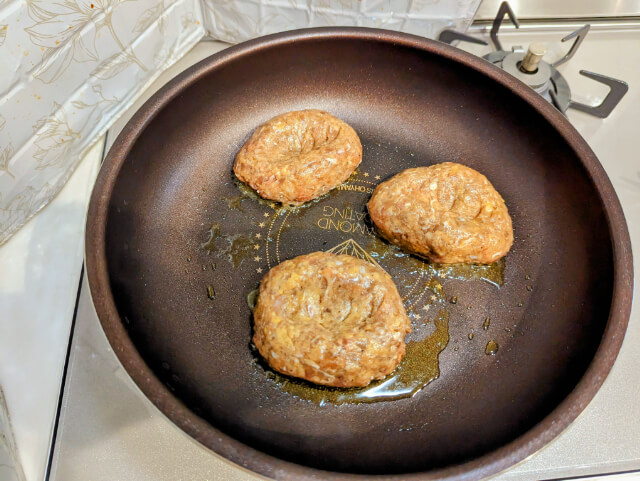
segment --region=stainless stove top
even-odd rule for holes
[[[80,294],[49,478],[56,481],[138,481],[217,480],[246,481],[262,479],[212,453],[193,441],[163,416],[134,385],[111,351],[94,312],[87,285],[83,283]],[[640,358],[640,310],[636,302],[632,311],[628,332],[617,362],[602,389],[580,417],[558,438],[540,452],[494,479],[500,480],[521,480],[560,479],[587,475],[621,473],[640,469],[640,386],[637,375]],[[640,130],[640,68],[640,29],[607,30],[593,28],[573,61],[558,67],[585,103],[598,103],[606,94],[606,89],[579,75],[578,68],[585,68],[626,80],[632,88],[609,117],[603,120],[575,111],[568,111],[568,117],[592,147],[605,167],[621,199],[629,224],[634,251],[640,252],[640,162],[637,156]],[[507,31],[501,38],[505,49],[535,41],[546,42],[553,58],[563,56],[567,46],[553,43],[575,29],[568,25],[515,32]],[[197,61],[226,47],[219,42],[203,42],[168,71],[149,89],[147,97],[178,73]],[[145,99],[140,99],[109,132],[107,144],[111,143],[129,118]],[[465,43],[461,47],[479,55],[487,54],[490,48]],[[481,27],[472,34],[488,38]],[[615,479],[626,479],[636,474],[618,474]],[[640,263],[635,260],[635,271],[640,272]]]

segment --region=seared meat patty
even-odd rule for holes
[[[405,170],[377,186],[368,204],[368,211],[380,234],[390,242],[399,246],[405,250],[439,263],[492,263],[506,255],[513,243],[513,233],[512,222],[503,199],[485,176],[470,168],[460,164],[447,162],[430,166]]]
[[[362,146],[357,134],[348,124],[326,112],[318,110],[303,110],[286,113],[273,118],[257,129],[237,154],[234,166],[234,172],[239,179],[253,188],[261,197],[286,204],[297,205],[316,198],[326,193],[346,180],[362,161]]]
[[[254,313],[254,344],[272,368],[285,374],[328,386],[349,387],[366,386],[373,380],[383,378],[395,369],[405,354],[405,336],[410,330],[410,321],[406,314],[399,294],[390,276],[381,268],[351,256],[316,252],[286,261],[271,269],[262,280]]]

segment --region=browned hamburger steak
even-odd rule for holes
[[[439,263],[492,263],[506,255],[513,243],[513,233],[512,222],[504,201],[486,177],[473,169],[460,164],[447,162],[430,166],[405,170],[377,186],[368,204],[368,211],[380,234],[390,242],[410,252]]]
[[[254,344],[272,368],[282,373],[319,384],[341,387],[359,387],[368,385],[372,380],[383,378],[394,370],[405,354],[405,336],[410,330],[410,323],[395,285],[389,275],[379,267],[351,256],[316,252],[286,261],[271,269],[262,280],[254,313]]]
[[[346,180],[360,163],[362,159],[362,146],[357,134],[348,124],[326,112],[318,110],[304,110],[285,113],[271,119],[257,129],[237,154],[234,166],[234,172],[239,179],[253,188],[261,197],[293,205],[297,205],[323,195]]]

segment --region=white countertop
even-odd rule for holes
[[[83,261],[84,223],[89,196],[102,159],[103,141],[98,141],[85,157],[59,195],[0,249],[0,364],[0,384],[3,388],[23,468],[28,481],[44,479],[50,444],[50,435],[56,416],[62,378]]]

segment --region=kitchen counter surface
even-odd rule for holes
[[[50,449],[52,429],[56,419],[60,390],[83,262],[84,223],[89,196],[102,158],[104,139],[100,139],[87,154],[59,195],[0,249],[0,384],[4,391],[22,465],[28,481],[44,479]]]

